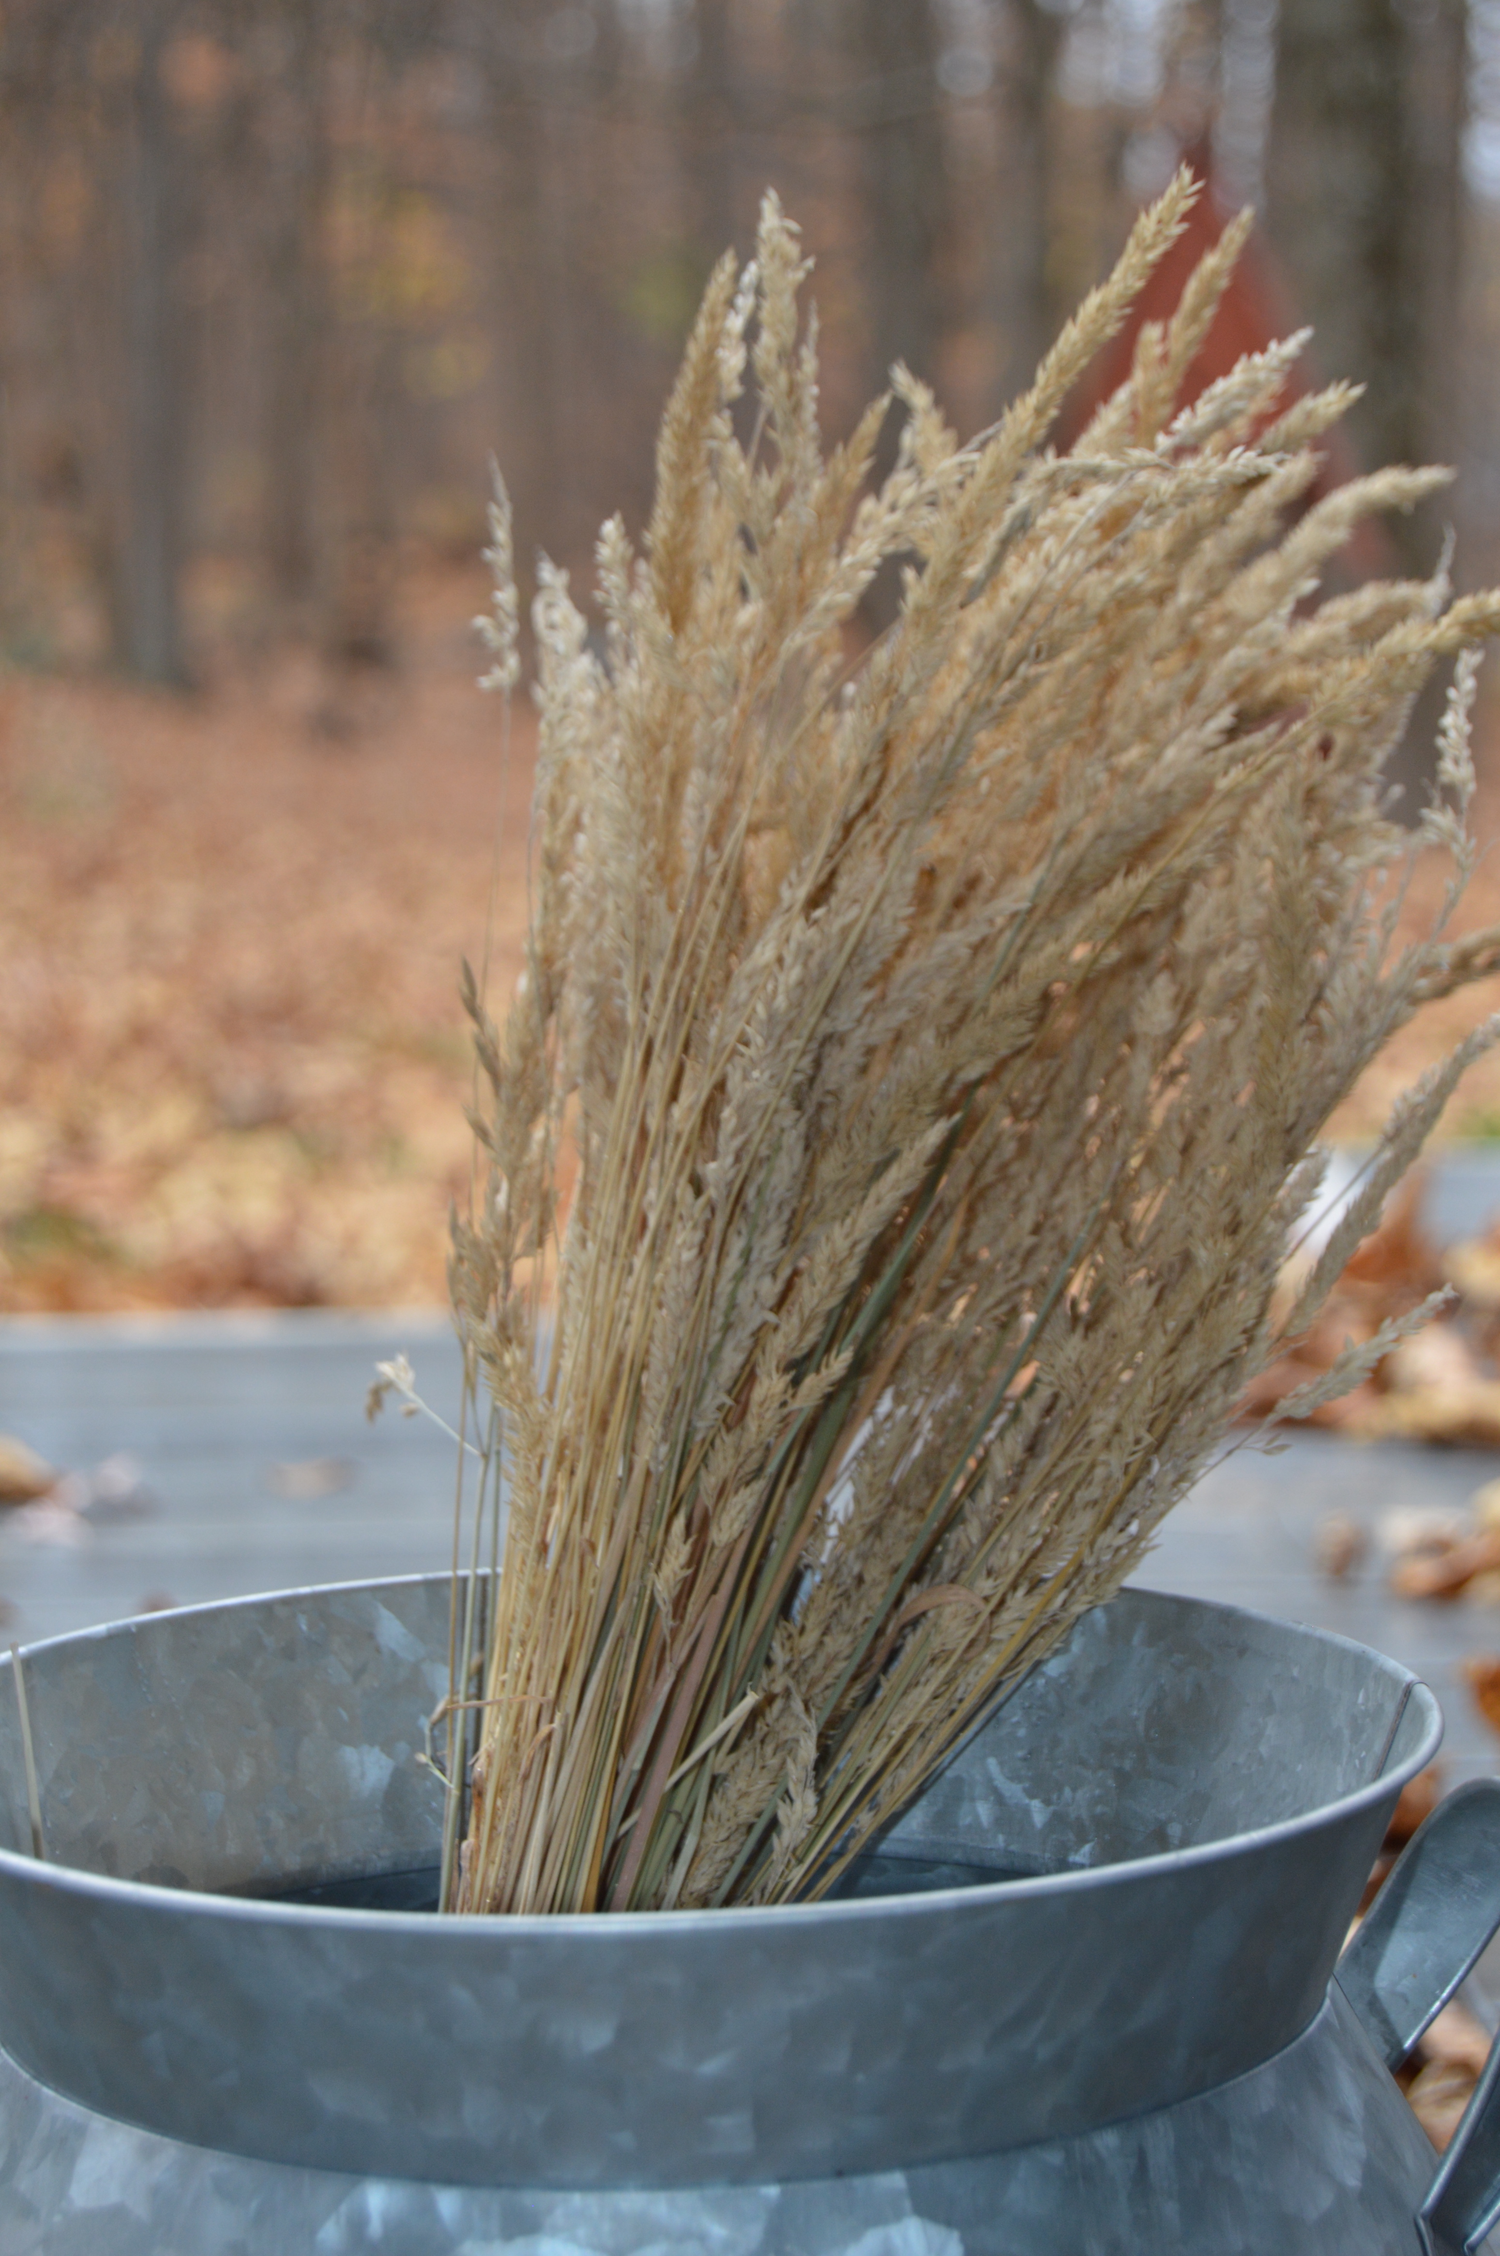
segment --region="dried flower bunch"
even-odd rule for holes
[[[1288,1239],[1318,1191],[1318,1132],[1374,1052],[1420,1003],[1500,965],[1500,934],[1395,947],[1402,869],[1416,848],[1384,816],[1380,767],[1435,659],[1457,653],[1435,796],[1418,836],[1452,855],[1449,913],[1468,871],[1474,645],[1500,625],[1500,597],[1452,599],[1447,584],[1379,584],[1308,610],[1319,571],[1365,511],[1413,503],[1443,474],[1393,469],[1336,492],[1287,526],[1349,391],[1282,400],[1299,339],[1248,360],[1180,413],[1175,402],[1244,237],[1238,225],[1198,268],[1170,325],[1144,329],[1131,378],[1067,455],[1044,444],[1061,401],[1176,233],[1194,190],[1179,177],[996,428],[959,446],[923,386],[899,369],[900,459],[878,492],[866,483],[886,400],[827,458],[819,441],[814,330],[799,327],[799,237],[768,198],[752,266],[715,272],[665,418],[644,560],[612,521],[598,543],[605,663],[555,570],[536,601],[541,719],[528,968],[502,1034],[470,987],[485,1093],[474,1214],[456,1227],[452,1291],[481,1418],[485,1525],[504,1463],[510,1514],[498,1583],[458,1577],[448,1904],[498,1913],[765,1903],[822,1893],[986,1708],[1138,1563],[1157,1523],[1202,1470],[1249,1376],[1306,1326],[1489,1027],[1400,1107],[1352,1208],[1288,1309],[1270,1314]],[[887,558],[904,559],[900,616],[859,658],[846,630]],[[502,507],[493,680],[514,678],[514,610]],[[1282,1411],[1350,1384],[1390,1343],[1390,1327]]]

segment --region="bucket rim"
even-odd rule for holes
[[[482,1934],[504,1944],[594,1937],[600,1945],[640,1937],[722,1932],[726,1920],[776,1931],[815,1924],[930,1917],[938,1912],[978,1915],[996,1903],[1092,1892],[1250,1855],[1351,1819],[1389,1799],[1432,1761],[1444,1736],[1441,1706],[1426,1681],[1377,1649],[1335,1632],[1228,1603],[1130,1585],[1102,1604],[1124,1597],[1272,1627],[1377,1663],[1395,1693],[1389,1742],[1379,1770],[1366,1783],[1292,1816],[1185,1847],[1091,1865],[950,1887],[866,1897],[702,1909],[495,1914],[418,1912],[290,1902],[270,1895],[236,1894],[112,1876],[0,1847],[0,1877],[22,1885],[178,1916],[364,1932],[426,1937],[472,1948]],[[144,1635],[183,1617],[233,1613],[267,1605],[451,1583],[449,1569],[286,1588],[206,1601],[64,1633],[18,1648],[23,1663],[118,1637]],[[1410,1708],[1422,1724],[1416,1745],[1397,1763],[1391,1749]]]

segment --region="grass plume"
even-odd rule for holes
[[[1183,409],[1177,398],[1243,233],[1205,260],[1173,323],[1144,332],[1131,377],[1069,454],[1045,444],[1063,398],[1177,234],[1194,188],[1177,179],[996,428],[960,446],[919,381],[892,372],[904,416],[895,468],[870,490],[881,400],[843,447],[824,453],[798,234],[768,197],[752,266],[715,271],[664,420],[645,555],[611,521],[597,550],[608,661],[596,655],[563,574],[544,565],[535,611],[541,717],[527,970],[502,1029],[469,985],[480,1071],[475,1202],[455,1224],[452,1280],[492,1515],[503,1456],[510,1513],[501,1569],[482,1604],[463,1576],[453,1715],[450,1907],[505,1912],[760,1903],[819,1893],[943,1759],[978,1713],[1123,1580],[1214,1449],[1246,1380],[1284,1346],[1269,1312],[1287,1237],[1316,1194],[1322,1126],[1378,1048],[1423,1000],[1500,962],[1500,935],[1394,946],[1400,875],[1416,846],[1386,819],[1380,770],[1433,663],[1458,653],[1435,797],[1421,832],[1467,874],[1473,648],[1500,624],[1500,598],[1389,584],[1311,608],[1319,571],[1364,511],[1411,505],[1439,474],[1385,470],[1297,514],[1345,391],[1285,406],[1290,347],[1255,356]],[[1376,1196],[1416,1152],[1458,1065],[1399,1107],[1371,1175]],[[856,660],[850,630],[864,590],[889,558],[905,572],[896,622]],[[1296,1309],[1302,1329],[1333,1278],[1325,1260]],[[508,664],[515,606],[496,606]]]

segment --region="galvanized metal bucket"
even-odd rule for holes
[[[1387,2071],[1465,1973],[1500,1917],[1500,1790],[1469,1789],[1423,1831],[1343,1962],[1339,1949],[1401,1784],[1432,1757],[1441,1725],[1431,1694],[1397,1665],[1337,1638],[1190,1601],[1129,1591],[1079,1624],[858,1869],[843,1901],[763,1910],[565,1919],[441,1919],[359,1903],[423,1900],[437,1864],[439,1791],[419,1760],[423,1718],[446,1687],[448,1588],[443,1577],[288,1594],[148,1618],[33,1648],[25,1663],[48,1861],[33,1859],[15,1685],[0,1680],[0,2243],[10,2256],[922,2256],[1349,2254],[1468,2246],[1489,2222],[1500,2172],[1500,2109],[1489,2073],[1442,2172]]]

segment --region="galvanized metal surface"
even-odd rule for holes
[[[1405,2059],[1500,1927],[1500,1780],[1479,1780],[1461,1788],[1437,1809],[1402,1853],[1339,1962],[1337,1984],[1390,2069]],[[1419,2222],[1428,2256],[1460,2256],[1478,2242],[1500,2214],[1500,2049],[1495,2050],[1421,2207]]]
[[[1339,1982],[1392,2068],[1404,2060],[1439,2011],[1454,1994],[1500,1925],[1500,1780],[1473,1781],[1446,1799],[1400,1856],[1340,1962]]]
[[[1433,2173],[1432,2149],[1337,1989],[1311,2029],[1276,2058],[1228,2087],[1068,2142],[832,2181],[711,2186],[631,2192],[478,2189],[348,2177],[251,2161],[168,2142],[84,2111],[31,2082],[0,2054],[0,2208],[5,2256],[1416,2256],[1415,2210]]]
[[[1469,2256],[1500,2218],[1500,2045],[1492,2045],[1489,2061],[1418,2214],[1423,2244],[1430,2256]]]
[[[1313,2020],[1400,1782],[1430,1757],[1439,1727],[1432,1697],[1394,1665],[1341,1641],[1238,1613],[1133,1591],[1087,1618],[882,1845],[887,1857],[1055,1868],[1036,1879],[920,1896],[732,1913],[489,1921],[308,1908],[212,1894],[432,1861],[437,1793],[415,1757],[447,1653],[447,1585],[436,1579],[261,1600],[147,1620],[37,1648],[26,1662],[51,1866],[20,1854],[25,1807],[12,1687],[0,1683],[0,1805],[12,1830],[0,1860],[0,2041],[28,2071],[80,2103],[175,2138],[283,2162],[468,2184],[661,2187],[864,2174],[1069,2137],[1224,2084],[1287,2046]]]

